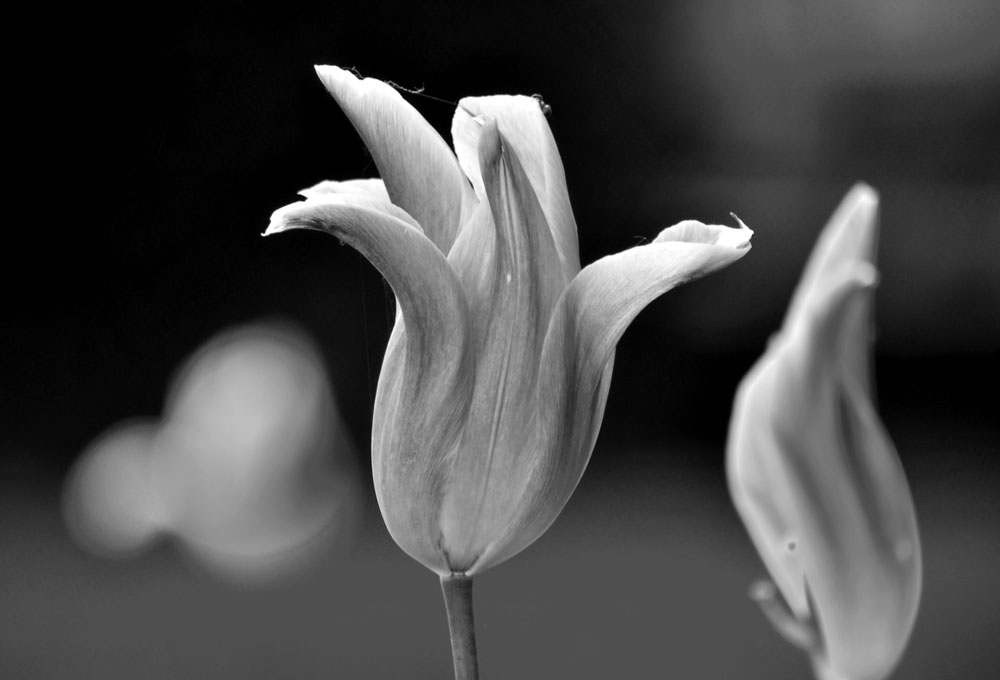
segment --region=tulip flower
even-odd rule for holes
[[[358,250],[383,274],[397,298],[397,315],[382,365],[374,409],[372,463],[377,500],[390,534],[405,552],[441,576],[452,631],[457,677],[476,677],[471,626],[471,578],[526,548],[552,524],[578,483],[595,444],[609,390],[615,344],[636,314],[664,291],[733,263],[748,251],[751,231],[686,221],[665,230],[652,242],[600,260],[581,270],[576,229],[560,156],[539,100],[524,96],[492,96],[461,99],[453,119],[454,152],[414,108],[387,84],[324,65],[317,74],[364,139],[382,179],[325,182],[301,193],[306,199],[275,211],[266,234],[301,228],[325,231]]]
[[[880,680],[888,676],[900,658],[915,621],[921,589],[921,553],[913,503],[898,455],[873,406],[870,375],[871,303],[877,273],[874,266],[878,199],[872,188],[859,184],[849,193],[821,235],[795,293],[782,328],[737,390],[728,443],[727,474],[734,502],[774,582],[757,584],[752,594],[782,635],[811,654],[817,677],[823,680]]]

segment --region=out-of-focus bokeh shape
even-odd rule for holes
[[[300,565],[339,533],[349,532],[356,517],[359,498],[353,452],[338,417],[320,356],[302,333],[283,326],[254,324],[217,335],[186,362],[173,381],[162,423],[143,421],[117,425],[90,446],[75,465],[65,489],[65,515],[73,535],[82,546],[103,555],[132,555],[161,535],[171,535],[199,562],[226,577],[254,580],[274,576]]]
[[[130,555],[148,546],[161,531],[163,520],[154,483],[151,477],[150,460],[158,426],[154,421],[138,421],[118,424],[94,441],[81,456],[66,488],[66,518],[72,532],[85,547],[109,557]]]

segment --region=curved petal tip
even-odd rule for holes
[[[744,230],[748,232],[747,236],[748,240],[753,235],[754,231],[747,226],[734,212],[730,212],[731,217],[737,222],[739,230]]]
[[[326,65],[316,64],[314,69],[318,77],[324,82],[350,80],[360,80],[353,72],[331,65]]]
[[[740,249],[749,249],[751,246],[751,241],[754,231],[750,228],[734,213],[730,213],[738,225],[738,229],[725,229],[721,232],[720,237],[717,243]]]
[[[870,185],[863,181],[859,181],[853,185],[847,196],[850,202],[855,205],[862,204],[866,204],[877,205],[879,200],[878,192]]]
[[[292,229],[299,225],[294,224],[291,218],[290,213],[297,208],[300,208],[306,202],[302,201],[284,206],[274,211],[271,216],[268,226],[261,235],[266,237]]]
[[[287,223],[279,214],[283,209],[279,209],[274,212],[271,217],[268,225],[261,235],[265,237],[280,233],[288,229],[289,227]]]
[[[665,229],[657,236],[654,242],[681,242],[723,246],[738,250],[750,249],[751,245],[750,241],[754,232],[733,214],[739,224],[739,228],[734,228],[721,225],[708,225],[696,220],[686,220]]]
[[[862,289],[875,288],[879,282],[879,274],[877,268],[869,262],[859,262],[852,269],[849,276],[850,280]]]

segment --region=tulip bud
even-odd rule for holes
[[[767,351],[742,381],[736,396],[728,440],[727,471],[732,498],[774,582],[757,585],[752,594],[782,634],[811,655],[820,680],[884,680],[896,666],[913,627],[921,591],[921,555],[913,502],[897,453],[874,408],[870,385],[871,301],[876,281],[874,262],[878,198],[871,188],[860,184],[850,192],[821,235],[794,296],[781,331],[770,341]]]

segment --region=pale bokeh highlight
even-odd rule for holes
[[[254,582],[275,577],[302,566],[349,531],[358,513],[359,493],[353,451],[336,411],[320,355],[302,333],[285,326],[254,325],[223,332],[204,345],[179,370],[169,391],[163,421],[136,421],[114,426],[87,448],[72,471],[65,490],[65,515],[73,537],[85,548],[100,555],[123,556],[135,554],[161,536],[172,536],[198,563],[225,578]]]

